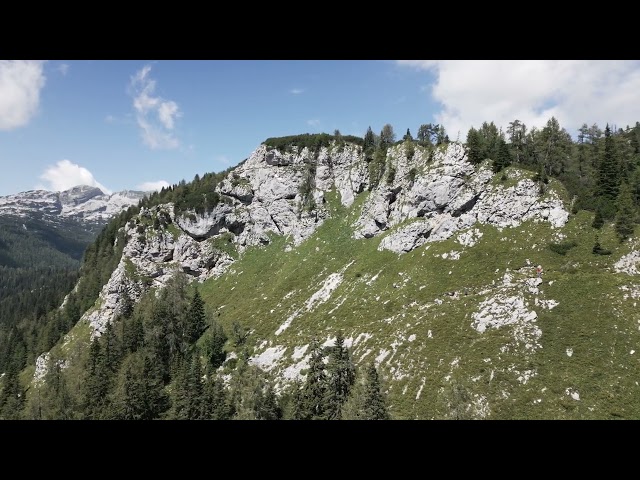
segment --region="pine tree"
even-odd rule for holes
[[[140,315],[137,314],[128,319],[126,318],[122,320],[125,326],[123,335],[122,346],[124,353],[133,353],[143,346],[144,342],[144,327]]]
[[[407,132],[406,133],[403,137],[403,140],[413,141],[413,138],[410,132],[410,130],[411,129],[407,128]]]
[[[303,390],[303,404],[301,408],[300,417],[307,420],[326,419],[327,380],[324,368],[324,355],[322,347],[317,338],[313,338],[310,344],[310,357],[309,366]]]
[[[110,373],[116,373],[120,364],[121,354],[121,344],[115,333],[114,323],[108,322],[104,333],[100,338],[103,356],[106,367]]]
[[[226,420],[231,419],[234,413],[233,407],[230,404],[226,390],[224,386],[224,382],[221,378],[217,378],[212,368],[208,366],[206,379],[203,388],[202,414],[201,415],[203,419],[218,420]]]
[[[608,124],[605,129],[604,153],[600,162],[598,172],[598,194],[602,201],[603,216],[606,218],[613,218],[615,211],[615,207],[614,203],[619,193],[620,179],[620,165],[616,154],[614,141]]]
[[[328,379],[327,406],[327,419],[339,419],[341,415],[341,410],[348,397],[351,388],[355,381],[356,376],[355,367],[350,356],[349,350],[344,345],[344,338],[342,332],[338,331],[336,338],[335,345],[332,349],[329,355],[329,360],[327,365]]]
[[[366,370],[366,375],[364,387],[363,404],[363,413],[361,419],[368,420],[385,420],[390,418],[385,398],[381,390],[381,386],[379,376],[375,364],[371,363]]]
[[[111,396],[111,403],[109,418],[127,420],[150,420],[158,418],[167,410],[170,405],[169,398],[165,391],[161,371],[149,356],[138,352],[127,357],[120,371],[117,386]]]
[[[604,223],[604,219],[601,208],[596,208],[594,219],[591,226],[594,228],[599,229],[603,227]]]
[[[6,372],[2,380],[2,387],[0,391],[0,420],[16,420],[21,418],[25,397],[25,392],[20,383],[18,374],[18,370],[13,363]]]
[[[635,223],[635,209],[631,192],[629,185],[626,182],[621,185],[619,194],[617,200],[617,207],[618,211],[616,216],[615,225],[616,232],[621,243],[633,235]]]
[[[369,126],[366,133],[364,137],[363,150],[364,154],[366,155],[370,155],[373,151],[375,147],[375,136],[370,126]]]
[[[478,164],[483,160],[482,155],[482,151],[481,142],[478,131],[472,127],[469,131],[467,135],[467,143],[468,157],[469,161],[473,164]]]
[[[51,354],[47,366],[47,372],[44,378],[44,386],[41,393],[42,397],[42,419],[67,420],[75,418],[74,412],[75,408],[74,402],[68,387],[67,381],[63,372],[61,361]]]
[[[98,419],[102,417],[107,407],[107,400],[110,387],[110,377],[104,356],[101,350],[101,344],[98,338],[94,338],[90,345],[89,355],[85,371],[85,379],[82,388],[82,392],[84,413],[84,417],[88,419]]]
[[[493,172],[497,173],[507,167],[511,164],[511,158],[509,150],[507,144],[502,138],[498,139],[496,158],[493,163]]]
[[[195,343],[203,333],[206,327],[204,303],[197,288],[196,288],[192,299],[186,319],[185,331],[184,333],[185,341],[189,344]]]
[[[267,382],[263,389],[259,391],[260,395],[258,397],[256,402],[255,413],[256,419],[261,420],[278,420],[282,418],[282,410],[279,404],[275,391],[271,382]]]
[[[365,367],[364,372],[359,375],[353,387],[350,392],[347,402],[343,405],[342,412],[342,418],[348,420],[381,420],[390,418],[385,396],[382,392],[378,372],[373,362]]]
[[[228,338],[221,325],[213,319],[213,322],[206,334],[203,345],[204,355],[209,365],[214,369],[215,369],[222,365],[226,359],[226,352],[223,350]]]
[[[199,356],[194,353],[191,357],[182,361],[174,380],[172,395],[173,405],[173,418],[187,420],[196,420],[201,418],[203,395],[202,374]]]

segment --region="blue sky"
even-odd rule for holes
[[[41,187],[55,191],[85,182],[112,191],[147,188],[192,179],[195,174],[223,170],[245,159],[267,137],[340,130],[344,134],[363,135],[369,125],[377,134],[385,123],[391,123],[400,138],[409,127],[414,136],[422,123],[442,123],[451,138],[465,140],[469,126],[478,126],[486,119],[502,126],[517,118],[530,126],[542,126],[553,114],[572,135],[582,123],[615,123],[620,127],[640,120],[640,69],[637,61],[345,61],[263,61],[170,61],[166,60],[28,61],[0,60],[0,196]]]

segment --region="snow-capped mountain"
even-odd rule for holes
[[[18,217],[43,220],[49,223],[60,223],[60,221],[71,220],[81,224],[89,230],[93,231],[107,223],[113,216],[132,205],[136,205],[145,194],[144,192],[127,190],[108,195],[98,188],[85,185],[81,185],[62,192],[54,192],[43,190],[33,190],[7,196],[0,196],[0,217]]]

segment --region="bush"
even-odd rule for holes
[[[412,167],[409,171],[408,173],[410,182],[413,183],[415,180],[417,176],[417,169],[414,167]]]
[[[598,241],[597,240],[593,247],[592,252],[593,254],[600,255],[609,255],[613,252],[610,250],[603,249]]]
[[[576,246],[578,244],[574,241],[570,241],[572,242],[555,243],[551,243],[548,245],[549,249],[556,253],[557,253],[564,256],[570,250]]]

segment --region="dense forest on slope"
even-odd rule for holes
[[[378,405],[374,419],[387,417],[375,368],[358,372],[363,383],[357,390],[359,396],[350,396],[349,389],[358,383],[347,349],[314,347],[313,359],[301,397],[275,395],[268,374],[251,365],[241,356],[224,365],[237,371],[227,386],[222,373],[215,370],[225,359],[224,345],[228,340],[241,348],[243,332],[251,326],[238,324],[231,333],[223,330],[192,288],[179,279],[157,298],[150,294],[115,322],[101,338],[92,344],[86,363],[74,372],[78,385],[69,383],[56,359],[52,357],[41,395],[31,397],[28,405],[20,404],[18,372],[42,353],[49,350],[77,321],[92,304],[117,264],[124,246],[119,229],[143,208],[173,201],[178,212],[202,214],[226,199],[213,190],[229,171],[205,174],[188,183],[183,181],[152,195],[114,219],[85,252],[77,290],[70,294],[63,308],[36,313],[23,311],[9,320],[0,335],[10,340],[0,344],[0,371],[5,370],[0,407],[1,418],[341,418],[351,418],[360,410],[352,405]],[[552,117],[542,129],[528,128],[516,119],[504,133],[490,122],[470,130],[466,138],[469,160],[475,164],[491,158],[496,174],[511,165],[533,171],[542,192],[553,177],[561,181],[570,194],[572,214],[584,209],[595,213],[594,227],[599,228],[606,222],[614,222],[620,242],[632,235],[640,202],[640,123],[626,129],[582,125],[576,140]],[[343,141],[358,144],[367,161],[373,186],[395,175],[386,161],[386,149],[392,145],[404,144],[408,157],[415,146],[432,147],[450,142],[442,126],[429,124],[420,126],[415,140],[409,130],[398,142],[392,126],[386,124],[378,136],[369,129],[363,139],[338,134],[305,135],[267,139],[266,146],[287,151],[304,146],[314,150]],[[47,309],[55,300],[46,300]]]

